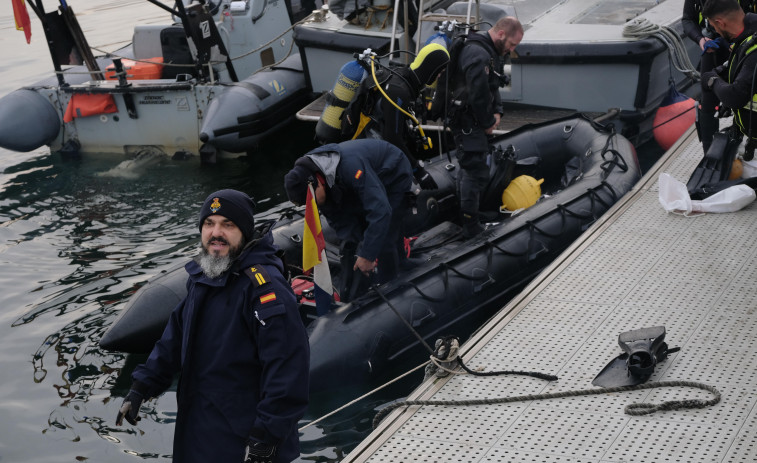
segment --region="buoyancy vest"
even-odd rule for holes
[[[757,32],[742,40],[738,45],[734,46],[729,59],[728,68],[728,83],[733,84],[743,67],[745,61],[748,56],[757,50]],[[742,133],[751,137],[757,137],[757,93],[751,95],[750,99],[743,107],[735,109],[734,121],[740,129]],[[757,82],[753,82],[752,88],[757,88]],[[752,81],[756,77],[752,72]]]

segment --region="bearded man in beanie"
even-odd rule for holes
[[[303,416],[308,403],[309,351],[308,340],[293,292],[283,275],[283,264],[276,254],[270,223],[255,227],[253,199],[238,190],[219,190],[207,197],[201,209],[198,223],[201,235],[199,255],[185,266],[189,275],[187,296],[174,310],[162,336],[144,364],[137,366],[132,375],[132,386],[118,413],[116,423],[120,427],[124,418],[133,425],[138,424],[140,407],[143,401],[160,395],[171,385],[175,375],[180,373],[177,395],[178,408],[173,447],[173,460],[179,462],[289,462],[299,456],[297,421]]]
[[[294,167],[285,177],[285,189],[291,202],[300,205],[306,202],[308,184],[312,184],[319,209],[342,242],[342,265],[346,277],[350,270],[358,270],[367,276],[377,269],[379,284],[388,281],[396,275],[404,255],[400,252],[402,248],[401,224],[407,210],[407,197],[412,187],[412,173],[409,161],[400,149],[386,141],[374,139],[358,139],[335,144],[327,144],[313,150],[297,160]],[[346,301],[349,295],[344,289],[349,278],[343,278],[340,299]]]

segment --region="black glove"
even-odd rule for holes
[[[701,74],[701,78],[706,88],[710,89],[714,86],[714,81],[720,76],[713,70],[709,71]]]
[[[117,415],[116,422],[116,426],[121,426],[125,417],[130,424],[135,425],[141,419],[138,415],[139,411],[144,400],[144,395],[136,390],[131,389],[127,395]]]
[[[431,190],[438,189],[437,185],[433,178],[423,167],[419,166],[414,170],[413,174],[418,182],[422,189]]]
[[[732,116],[733,114],[731,108],[726,107],[721,104],[721,105],[716,107],[716,118],[728,118]]]
[[[247,445],[245,449],[245,453],[243,463],[272,463],[275,459],[277,451],[276,445],[257,441],[250,437],[248,437]]]

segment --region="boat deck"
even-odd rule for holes
[[[757,390],[757,343],[753,332],[757,322],[757,276],[756,203],[736,213],[686,217],[666,213],[659,203],[657,181],[663,171],[685,183],[701,158],[701,146],[692,128],[647,174],[634,189],[460,348],[462,357],[470,369],[539,371],[558,375],[555,383],[522,376],[481,377],[464,374],[424,382],[408,399],[419,400],[448,400],[484,399],[594,389],[590,382],[607,363],[621,353],[617,340],[619,332],[660,325],[666,326],[668,346],[682,348],[656,367],[650,382],[695,381],[715,387],[723,394],[721,403],[697,410],[662,411],[643,417],[625,415],[624,407],[634,402],[657,403],[670,400],[711,399],[709,392],[686,387],[680,387],[491,405],[461,406],[413,406],[393,411],[343,462],[396,462],[400,461],[457,462],[757,462]]]
[[[497,6],[518,18],[527,32],[523,39],[523,43],[535,42],[618,41],[634,40],[623,36],[623,25],[635,18],[642,18],[662,26],[671,26],[679,22],[684,0],[528,0],[481,0],[481,4],[488,8]],[[378,13],[369,24],[355,24],[339,19],[333,13],[307,21],[308,27],[357,35],[363,35],[367,33],[378,36],[391,37],[392,29],[391,17],[387,14]],[[433,11],[449,3],[461,2],[460,0],[442,1],[425,0],[424,10]],[[432,12],[430,19],[437,18]],[[475,1],[471,10],[475,12]]]
[[[513,106],[511,107],[506,107],[498,128],[494,131],[494,135],[497,135],[509,132],[527,124],[534,123],[540,123],[571,115],[577,112],[573,110],[536,107]],[[318,98],[296,113],[297,120],[317,122],[321,115],[325,105],[325,93]],[[441,123],[434,121],[430,121],[422,126],[425,131],[438,131],[442,128]],[[602,113],[584,113],[594,118],[600,117]]]

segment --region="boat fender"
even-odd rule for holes
[[[670,149],[673,145],[695,122],[696,118],[696,114],[694,110],[696,106],[696,101],[689,97],[678,92],[674,85],[671,85],[667,94],[661,103],[655,114],[653,121],[653,135],[659,146],[665,150]]]
[[[530,176],[522,175],[512,180],[502,194],[502,208],[511,211],[528,208],[535,204],[541,196],[541,190],[540,186],[544,180],[543,178],[538,180]]]
[[[325,144],[341,141],[341,117],[345,109],[353,98],[360,84],[367,74],[358,61],[354,60],[347,63],[342,67],[332,90],[327,93],[326,98],[326,104],[319,120],[316,125],[315,131],[316,137],[321,143]]]

